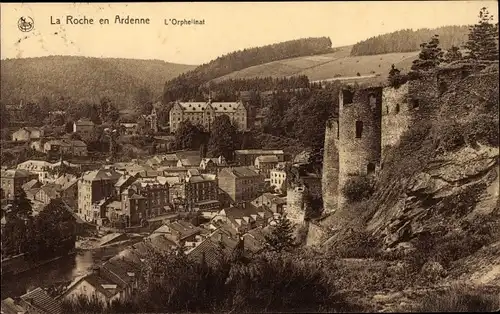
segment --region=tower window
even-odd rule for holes
[[[339,139],[339,124],[337,121],[336,125],[337,129],[337,139]]]
[[[386,114],[389,114],[389,106],[386,106]]]
[[[397,103],[395,108],[395,112],[397,115],[400,111],[400,107],[399,103]]]
[[[356,138],[360,138],[362,137],[363,127],[363,122],[361,121],[356,121]]]
[[[411,102],[413,108],[415,109],[419,107],[419,100],[417,99],[412,99]]]
[[[440,81],[439,87],[439,91],[441,95],[446,92],[446,91],[448,88],[448,87],[446,83],[447,82],[442,81],[441,83]]]
[[[343,102],[345,104],[351,104],[353,101],[353,92],[352,92],[349,90],[342,90]]]
[[[367,174],[370,174],[374,172],[375,170],[375,164],[373,163],[368,163],[367,168]]]

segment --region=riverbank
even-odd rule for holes
[[[65,254],[48,259],[39,261],[32,261],[27,258],[26,254],[22,254],[8,259],[2,260],[1,272],[2,278],[7,278],[11,276],[15,276],[33,269],[58,260],[64,257],[70,256],[76,254],[76,250],[73,250]]]

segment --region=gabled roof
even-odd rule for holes
[[[27,190],[34,189],[32,188],[37,188],[41,187],[41,183],[36,179],[34,179],[27,182],[23,185],[22,184],[22,189],[26,191]]]
[[[86,180],[90,181],[107,180],[118,180],[121,176],[121,174],[112,169],[100,169],[98,170],[90,171],[83,175],[83,179]]]
[[[84,277],[83,280],[87,281],[91,285],[99,292],[104,295],[108,300],[123,290],[117,283],[111,280],[111,278],[103,278],[107,276],[101,271],[100,274],[92,273]]]
[[[203,112],[207,110],[212,110],[215,112],[233,112],[239,109],[244,107],[241,102],[176,102],[184,112],[189,113],[193,113],[197,112],[199,113]]]
[[[59,193],[57,192],[60,190],[60,186],[55,184],[47,184],[43,186],[39,189],[41,190],[51,199],[55,199],[60,197]]]
[[[15,303],[15,301],[11,298],[7,298],[1,301],[1,313],[4,314],[18,314],[23,313],[23,314],[27,312],[27,310]]]
[[[259,176],[259,173],[252,168],[250,167],[240,166],[242,167],[239,167],[225,168],[220,171],[219,176],[232,176],[238,178],[244,178],[255,177]]]
[[[279,161],[277,157],[278,156],[272,155],[262,155],[264,156],[259,156],[255,159],[257,160],[261,163],[277,163]]]
[[[23,178],[31,176],[35,176],[37,174],[34,174],[28,171],[21,169],[10,169],[1,172],[1,177],[4,178]]]
[[[235,150],[234,154],[235,153],[237,155],[243,155],[247,154],[256,155],[283,155],[285,151],[281,150],[277,150],[257,149],[247,149],[245,150]]]
[[[88,126],[94,126],[94,124],[91,120],[85,119],[81,119],[75,122],[76,125],[85,126],[83,125]]]
[[[28,303],[37,309],[40,313],[54,314],[58,314],[63,312],[62,305],[59,301],[52,298],[41,288],[39,287],[25,294],[20,297],[24,302]]]

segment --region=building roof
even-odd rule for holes
[[[34,174],[26,170],[22,169],[8,169],[10,170],[1,171],[1,177],[4,178],[24,178],[32,176],[36,176],[36,174]]]
[[[63,312],[62,306],[61,302],[50,297],[42,288],[39,287],[25,294],[20,297],[24,302],[28,303],[43,313],[52,314],[58,314]]]
[[[92,273],[84,277],[83,280],[87,281],[91,285],[99,292],[103,294],[108,300],[120,292],[122,289],[117,283],[108,278],[104,278],[105,274],[100,272],[100,274]]]
[[[262,155],[264,156],[259,156],[256,158],[256,162],[257,160],[261,163],[275,163],[279,162],[277,156],[273,155]]]
[[[128,235],[123,233],[110,233],[112,234],[108,234],[102,237],[100,243],[101,246],[109,244],[114,242],[121,241],[129,239]]]
[[[43,168],[52,166],[52,164],[46,161],[38,160],[28,160],[26,161],[21,163],[17,165],[17,169],[32,170],[43,170]]]
[[[257,204],[261,203],[261,199],[262,201],[263,203],[265,198],[265,202],[266,201],[272,202],[271,203],[279,205],[286,204],[286,198],[278,196],[268,192],[266,192],[252,201],[253,204]]]
[[[221,170],[219,176],[230,175],[238,178],[253,177],[260,176],[258,175],[260,174],[251,167],[241,166],[239,167],[225,168]]]
[[[40,190],[41,190],[51,199],[55,199],[60,197],[59,193],[60,187],[59,185],[51,183],[50,183],[41,187]]]
[[[178,246],[173,242],[167,239],[164,234],[156,234],[154,233],[148,237],[149,240],[152,246],[161,251],[170,251],[174,248]]]
[[[240,106],[244,108],[241,102],[177,102],[180,106],[184,112],[190,113],[194,113],[196,112],[200,113],[205,111],[211,109],[216,112],[233,112],[237,110]]]
[[[237,155],[243,155],[247,154],[254,155],[283,155],[285,151],[281,150],[277,150],[257,149],[247,149],[245,150],[235,150],[234,154],[235,153]]]
[[[197,167],[200,165],[202,158],[199,156],[187,156],[185,157],[180,159],[180,162],[183,167]]]
[[[121,187],[126,183],[127,183],[129,179],[133,178],[132,176],[128,175],[122,175],[115,184],[114,186],[117,187]]]
[[[75,124],[81,126],[94,126],[94,124],[91,120],[85,119],[81,119],[77,121],[76,120]]]
[[[86,180],[90,181],[109,180],[118,180],[121,176],[121,174],[112,169],[98,169],[100,170],[96,170],[88,172],[83,175],[83,179]]]
[[[23,313],[23,314],[27,312],[27,310],[15,303],[15,301],[11,298],[7,298],[1,301],[1,313],[4,314],[18,314]]]
[[[216,230],[206,239],[192,249],[186,252],[189,257],[195,259],[200,260],[204,259],[207,264],[212,266],[217,264],[222,258],[227,257],[232,253],[237,246],[238,242],[225,232],[220,230]]]
[[[23,185],[22,184],[22,189],[26,191],[34,188],[38,188],[42,185],[41,184],[37,179],[34,179],[27,182]]]

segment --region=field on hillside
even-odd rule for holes
[[[258,77],[279,77],[297,75],[307,75],[311,81],[324,80],[330,79],[336,77],[356,77],[358,73],[362,76],[373,76],[380,73],[380,77],[386,77],[389,70],[392,64],[403,70],[407,70],[411,67],[412,62],[417,56],[419,52],[396,53],[392,53],[380,55],[360,56],[349,56],[351,46],[341,48],[338,52],[321,55],[295,58],[276,61],[261,65],[247,68],[224,76],[216,79],[213,81],[221,81],[227,79],[240,79]]]
[[[155,97],[160,97],[165,81],[194,68],[196,66],[170,63],[158,60],[146,60],[78,57],[72,56],[51,56],[47,57],[2,60],[0,63],[1,67],[1,100],[7,103],[16,102],[20,99],[39,101],[43,97],[47,97],[51,101],[64,97],[69,97],[77,101],[83,99],[97,101],[103,96],[108,96],[121,108],[130,106],[135,96],[136,91],[141,87],[147,87]]]

